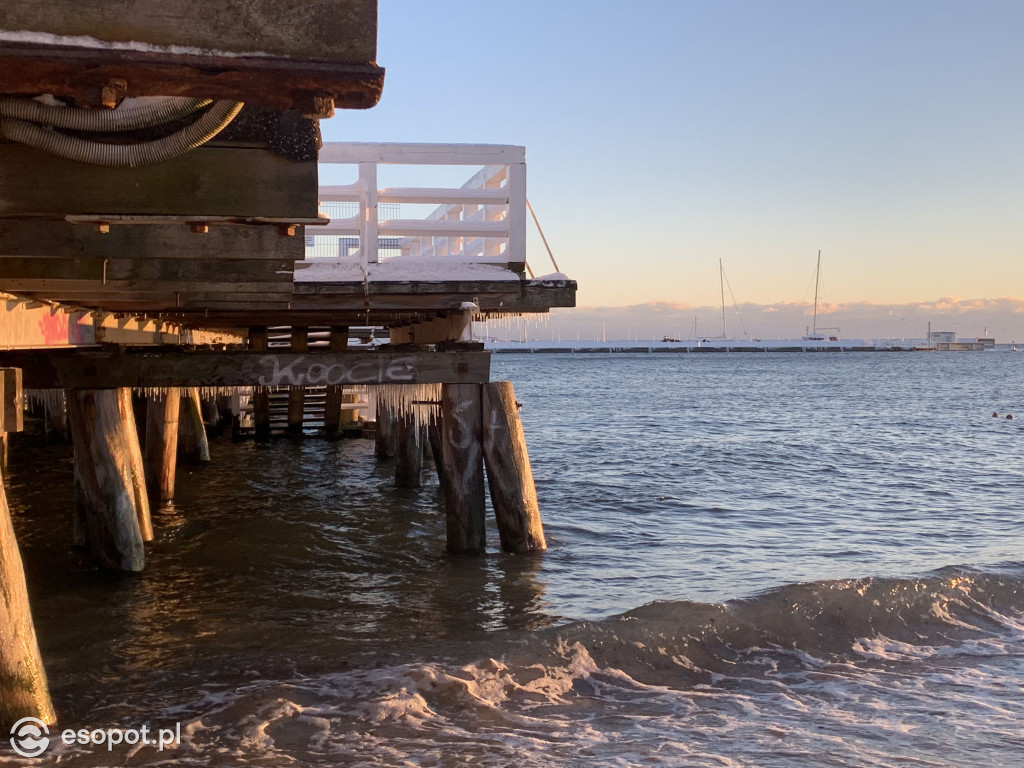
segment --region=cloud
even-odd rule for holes
[[[844,338],[924,338],[930,321],[934,330],[955,331],[960,337],[995,336],[997,340],[1024,340],[1024,297],[1010,296],[986,299],[947,296],[932,300],[898,304],[869,301],[831,303],[818,310],[819,325],[838,326]],[[553,311],[548,320],[537,326],[537,338],[547,338],[557,333],[563,338],[595,339],[606,333],[608,339],[659,339],[663,336],[690,338],[722,336],[723,330],[721,306],[694,306],[684,303],[653,301],[636,305],[613,307],[585,307]],[[808,302],[783,301],[770,304],[740,304],[738,308],[726,307],[726,334],[738,338],[799,338],[811,323],[813,305]]]

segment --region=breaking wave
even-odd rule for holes
[[[1017,734],[1024,706],[1006,685],[1007,663],[1019,665],[1024,649],[1024,579],[1015,565],[995,574],[950,568],[916,579],[876,578],[796,584],[724,604],[658,601],[601,621],[587,621],[525,633],[500,632],[461,649],[459,658],[395,659],[395,663],[286,681],[257,681],[232,689],[209,689],[202,699],[164,710],[163,719],[181,719],[183,742],[172,758],[174,763],[201,765],[221,757],[236,765],[461,765],[571,765],[817,766],[826,752],[831,765],[886,766],[908,757],[925,766],[1004,765],[1024,757],[1024,744]],[[64,764],[76,764],[75,752],[63,752]],[[986,762],[985,745],[991,742],[995,762]]]

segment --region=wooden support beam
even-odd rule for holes
[[[24,405],[24,394],[22,386],[23,377],[21,369],[8,367],[0,370],[0,381],[2,381],[2,425],[0,431],[6,433],[23,431]]]
[[[51,726],[56,720],[32,619],[22,561],[16,540],[4,487],[0,480],[0,730],[8,734],[12,726],[22,717],[33,717]]]
[[[398,416],[396,424],[395,445],[395,478],[397,487],[410,488],[419,488],[423,484],[421,479],[423,463],[424,437],[423,430],[417,425],[414,415],[409,411]]]
[[[63,444],[68,442],[69,436],[67,407],[64,390],[47,390],[44,399],[45,416],[44,421],[44,439],[47,444]]]
[[[17,368],[2,368],[0,372],[0,472],[6,472],[8,464],[9,444],[9,433],[23,430],[24,397],[21,383],[22,379],[21,370]]]
[[[269,276],[267,268],[253,262],[281,263],[289,265],[304,258],[304,239],[300,237],[281,237],[275,225],[210,225],[208,233],[194,234],[185,220],[174,223],[111,226],[109,232],[101,233],[94,226],[53,219],[22,219],[2,218],[0,222],[0,254],[5,277],[51,277],[93,279],[102,275],[102,263],[107,260],[108,279],[164,279],[168,277],[184,281],[200,278],[206,269],[216,280],[239,274],[243,269],[256,276],[245,281],[261,281]],[[55,271],[41,276],[37,270],[50,265]],[[16,259],[8,266],[8,258]],[[193,262],[194,268],[183,262]]]
[[[145,453],[145,465],[148,489],[152,498],[162,502],[170,501],[174,496],[177,460],[178,425],[181,399],[179,389],[171,388],[161,397],[150,396],[147,401]]]
[[[273,307],[273,323],[283,325],[390,325],[403,326],[416,322],[429,322],[440,313],[456,311],[464,301],[474,301],[482,313],[497,315],[546,312],[554,307],[575,307],[576,284],[574,280],[489,283],[468,281],[461,283],[415,283],[416,291],[408,293],[394,293],[387,284],[371,281],[369,298],[364,294],[365,288],[362,282],[347,284],[328,284],[339,289],[333,292],[327,288],[310,291],[307,283],[296,283],[288,304]],[[216,329],[245,327],[267,322],[267,305],[255,303],[259,295],[245,295],[235,302],[226,301],[229,296],[221,294],[202,303],[185,294],[179,307],[165,306],[161,316],[175,319],[194,327]],[[153,308],[146,301],[136,297],[129,301],[113,296],[105,296],[102,306],[110,310],[144,312]]]
[[[377,0],[306,0],[298,6],[288,0],[263,0],[255,7],[247,0],[221,0],[217,3],[197,5],[189,0],[132,0],[130,14],[118,0],[98,0],[85,4],[71,0],[55,0],[44,9],[30,0],[7,0],[4,7],[5,29],[22,29],[68,37],[87,36],[107,41],[142,41],[151,45],[155,53],[163,49],[184,54],[182,47],[196,55],[205,48],[208,56],[215,58],[213,51],[231,52],[246,59],[255,56],[254,49],[288,60],[321,60],[341,63],[370,62],[376,60]],[[107,55],[105,61],[116,61],[117,47],[93,48]],[[76,40],[63,42],[74,51]]]
[[[252,399],[254,423],[254,437],[259,442],[264,442],[270,440],[270,432],[269,391],[267,387],[258,385],[253,387]],[[268,338],[267,327],[251,327],[249,334],[249,341],[250,349],[255,353],[266,353],[268,349]]]
[[[438,412],[433,419],[427,424],[427,437],[440,487],[443,493],[447,494],[447,476],[444,465],[443,442],[443,429],[442,424],[443,418]]]
[[[452,554],[481,554],[485,548],[485,502],[482,436],[481,385],[477,384],[444,384],[442,388],[442,440],[443,462],[448,480],[445,495],[447,538],[447,549]]]
[[[7,217],[47,216],[60,219],[75,214],[182,215],[200,221],[204,215],[313,219],[316,215],[317,164],[294,162],[260,149],[233,147],[203,146],[177,158],[160,163],[132,168],[101,167],[59,158],[19,144],[0,144],[0,214]]]
[[[503,551],[517,553],[546,550],[546,545],[531,467],[511,381],[483,384],[483,449],[489,487]]]
[[[390,459],[396,457],[396,443],[397,421],[394,414],[378,400],[376,407],[375,456],[379,459]]]
[[[0,352],[0,364],[23,368],[24,387],[32,389],[203,386],[210,387],[254,386],[304,386],[372,384],[461,383],[485,383],[489,378],[490,353],[485,351],[456,349],[442,352],[416,351],[388,351],[329,353],[224,352],[214,351],[177,352],[154,348],[140,348],[121,352],[92,349]]]
[[[303,431],[303,419],[305,407],[305,388],[301,385],[289,387],[288,396],[288,418],[286,432],[291,437],[301,436]],[[308,328],[303,326],[293,326],[291,330],[290,347],[292,353],[306,353],[308,349]]]
[[[236,259],[214,257],[207,261],[196,258],[160,258],[146,246],[134,253],[138,258],[125,258],[133,254],[122,252],[119,258],[0,257],[0,285],[12,292],[27,290],[43,291],[51,288],[76,292],[112,290],[160,290],[203,291],[206,284],[236,282],[247,292],[265,291],[272,283],[292,283],[292,260],[266,258]],[[193,240],[203,240],[205,236],[189,235]],[[119,227],[118,230],[146,228]],[[0,251],[4,249],[0,239]]]
[[[320,308],[345,308],[346,300],[368,301],[371,308],[378,311],[391,310],[432,309],[438,311],[457,311],[462,302],[476,302],[482,311],[503,311],[508,312],[543,311],[553,307],[575,307],[576,282],[571,280],[547,281],[472,281],[372,281],[366,286],[362,281],[343,283],[315,282],[303,282],[301,269],[296,272],[294,305],[296,309],[313,310]]]
[[[338,437],[341,420],[341,406],[344,388],[340,385],[329,385],[326,389],[325,401],[324,428],[325,434],[328,439],[334,439]],[[348,326],[331,326],[329,340],[329,351],[333,353],[343,353],[348,349],[349,331]]]
[[[124,425],[133,494],[139,529],[143,542],[150,542],[154,540],[154,535],[146,479],[144,460],[136,422],[131,389],[123,388],[117,391],[121,401],[119,404]]]
[[[135,487],[126,432],[129,413],[123,409],[124,400],[116,389],[78,390],[69,394],[69,404],[75,447],[75,455],[83,497],[90,552],[101,567],[132,572],[141,571],[146,560],[135,497]]]
[[[379,102],[385,71],[374,64],[342,64],[326,61],[296,61],[284,58],[162,54],[146,52],[119,51],[113,57],[108,49],[68,49],[62,46],[31,46],[6,43],[0,54],[0,90],[5,93],[50,93],[92,101],[98,101],[101,84],[126,76],[131,77],[131,96],[164,95],[236,100],[276,110],[296,110],[309,117],[330,118],[335,108],[366,109]]]
[[[178,458],[191,463],[210,462],[209,446],[202,414],[199,390],[194,386],[181,391],[181,402],[178,423]]]
[[[44,13],[30,0],[6,0],[3,17],[4,28],[65,36],[52,42],[6,42],[0,54],[0,92],[70,96],[89,106],[114,106],[121,96],[189,96],[234,100],[328,118],[335,102],[339,108],[369,108],[378,102],[385,71],[376,65],[377,4],[375,0],[310,0],[301,4],[274,0],[226,0],[208,5],[176,0],[133,0],[129,14],[117,0],[98,0],[85,4],[71,0],[58,0]],[[143,52],[129,47],[75,45],[79,36],[114,42],[141,41],[151,46]]]

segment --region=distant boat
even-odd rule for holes
[[[726,318],[726,308],[724,294],[724,288],[727,283],[727,279],[724,273],[724,267],[721,259],[719,259],[719,273],[722,326],[722,335],[703,339],[703,342],[716,341],[730,342],[738,340],[729,335]],[[730,286],[730,295],[733,300],[733,305],[742,327],[743,321],[741,316]],[[744,336],[748,335],[743,327]]]
[[[818,251],[815,279],[815,291],[814,306],[813,325],[806,332],[802,339],[806,341],[840,341],[839,335],[840,329],[837,327],[828,327],[818,328],[817,321],[820,281],[821,250]],[[835,332],[834,334],[825,332]]]

